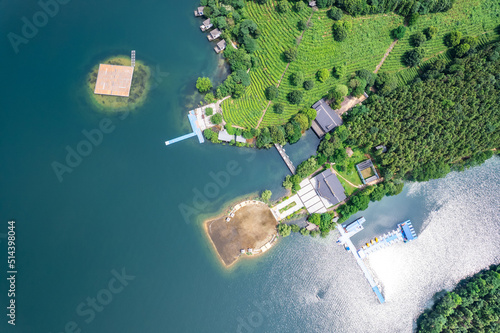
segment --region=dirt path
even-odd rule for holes
[[[256,128],[259,128],[262,121],[266,113],[266,112],[271,104],[271,101],[269,101],[266,107],[263,111],[263,113],[257,124]],[[287,63],[286,67],[279,81],[278,82],[277,87],[278,89],[289,67],[290,63],[291,62]],[[298,39],[297,46],[297,50],[303,38],[304,34],[307,29],[305,29],[302,33],[300,37]],[[314,13],[313,11],[310,16],[307,22],[307,26],[308,26],[311,20]]]
[[[375,70],[374,73],[377,73],[380,69],[388,56],[398,41],[397,39],[393,41],[384,55],[382,59],[378,65],[377,65]]]

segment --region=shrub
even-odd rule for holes
[[[413,15],[412,13],[408,19],[408,26],[412,26],[416,24],[418,20],[420,15],[418,14],[420,13],[413,13]]]
[[[266,190],[262,193],[261,197],[263,201],[267,202],[271,199],[272,193],[270,190]]]
[[[269,100],[273,100],[278,96],[278,92],[279,92],[277,87],[275,86],[269,86],[265,91],[266,98]]]
[[[340,8],[336,7],[332,7],[327,13],[328,17],[332,19],[337,21],[341,19],[343,14],[342,10]]]
[[[462,43],[464,44],[457,45],[454,50],[456,57],[463,57],[469,51],[470,47],[470,45],[466,43]]]
[[[217,113],[212,116],[211,116],[210,120],[213,124],[217,125],[222,123],[222,119],[223,119],[221,114],[219,113]]]
[[[347,30],[342,21],[338,21],[336,22],[335,22],[332,29],[333,29],[333,36],[335,40],[340,42],[344,40],[347,36]]]
[[[205,108],[205,113],[207,116],[211,116],[213,113],[213,108],[209,107]]]
[[[288,7],[288,2],[285,0],[281,0],[283,1],[279,1],[276,7],[277,11],[280,13],[285,13],[287,12],[289,8]]]
[[[304,2],[303,1],[300,1],[296,2],[295,6],[295,10],[296,12],[300,12],[305,9],[306,6]]]
[[[296,104],[296,105],[300,104],[303,98],[303,92],[298,90],[293,90],[295,91],[290,92],[287,96],[288,101],[292,104]]]
[[[309,230],[305,228],[301,228],[300,231],[301,234],[305,236],[309,235],[310,233],[310,231]]]
[[[305,90],[311,90],[314,86],[314,81],[312,80],[308,80],[304,82],[304,86],[303,84]]]
[[[291,227],[291,231],[294,232],[298,232],[300,231],[300,227],[299,226],[295,224],[291,224],[290,227]]]
[[[278,227],[278,231],[279,233],[282,237],[286,237],[290,235],[291,231],[291,227],[289,225],[282,223],[280,223]]]

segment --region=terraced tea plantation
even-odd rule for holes
[[[263,127],[284,123],[302,108],[310,106],[325,95],[329,89],[337,83],[346,83],[356,70],[365,69],[374,71],[392,42],[390,31],[404,23],[404,18],[394,14],[371,15],[353,18],[345,14],[342,20],[352,22],[352,30],[343,42],[334,41],[332,34],[333,21],[326,16],[327,10],[312,11],[309,7],[297,14],[293,9],[282,15],[275,10],[276,1],[269,1],[264,5],[259,5],[254,2],[246,2],[248,16],[257,23],[262,32],[259,42],[260,50],[255,52],[262,65],[250,71],[252,83],[240,99],[227,99],[222,105],[225,119],[233,124],[245,127],[256,127],[268,104],[263,91],[270,85],[277,86],[283,75],[279,90],[279,97],[272,103],[284,103],[285,111],[281,114],[276,114],[272,106],[268,108],[259,127]],[[427,52],[426,62],[435,61],[438,56],[448,60],[447,49],[443,41],[445,34],[458,29],[465,35],[478,36],[481,44],[497,39],[499,35],[495,29],[500,23],[500,2],[487,0],[457,0],[449,12],[421,16],[416,25],[408,28],[405,37],[397,43],[380,70],[398,73],[400,84],[405,84],[413,79],[418,73],[419,68],[405,68],[402,59],[404,53],[412,48],[409,41],[411,35],[432,25],[438,28],[437,36],[423,44]],[[322,83],[315,79],[318,69],[331,69],[341,64],[345,64],[347,68],[347,75],[341,79],[331,75],[326,82]],[[298,71],[304,72],[305,80],[314,80],[314,87],[310,90],[293,86],[290,82],[290,75]],[[286,71],[287,63],[282,57],[283,51],[291,47],[296,47],[300,40],[297,59],[291,63]],[[304,92],[304,98],[300,105],[290,105],[285,97],[291,91],[297,89]],[[298,30],[297,23],[301,20],[310,18],[310,27],[306,29],[301,40],[302,32]]]
[[[478,37],[479,45],[490,42],[499,38],[497,27],[500,25],[500,1],[478,0],[456,0],[455,4],[448,12],[425,15],[420,17],[415,25],[407,29],[405,37],[398,42],[384,63],[380,71],[397,72],[401,84],[405,84],[418,75],[417,68],[406,68],[402,60],[404,53],[411,49],[410,40],[411,35],[419,31],[423,31],[430,26],[435,26],[438,30],[437,36],[432,39],[427,41],[422,45],[426,51],[426,62],[433,61],[439,57],[449,61],[448,48],[444,42],[445,36],[449,33],[456,30],[462,32],[462,36],[471,36]]]

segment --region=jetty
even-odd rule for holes
[[[204,143],[204,138],[196,117],[195,113],[192,109],[188,114],[188,118],[193,132],[188,134],[183,135],[179,137],[166,141],[165,140],[165,145],[170,145],[184,140],[192,137],[197,136],[200,143]]]
[[[385,300],[381,292],[379,287],[375,282],[370,272],[364,263],[363,260],[368,254],[378,249],[383,248],[401,241],[406,242],[413,240],[417,238],[416,234],[410,220],[398,224],[397,229],[384,235],[380,239],[377,237],[369,242],[359,250],[356,249],[350,238],[354,235],[363,230],[363,224],[366,220],[363,216],[350,223],[336,226],[341,236],[337,241],[340,245],[343,245],[347,252],[352,253],[357,263],[363,272],[370,286],[381,304],[385,303]]]
[[[133,49],[131,52],[131,67],[135,67],[136,53],[135,49],[134,51]]]
[[[293,176],[294,175],[296,171],[296,169],[289,157],[286,153],[284,149],[280,144],[276,143],[275,146],[280,155],[291,172]]]

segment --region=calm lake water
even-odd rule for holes
[[[16,328],[9,326],[5,314],[1,314],[0,332],[78,332],[123,332],[385,332],[389,325],[399,332],[409,332],[415,317],[435,291],[451,287],[461,278],[499,261],[498,216],[500,160],[494,158],[481,167],[423,184],[410,184],[401,195],[371,205],[363,214],[368,220],[365,238],[388,230],[404,219],[412,219],[420,235],[418,241],[381,251],[368,260],[389,302],[380,307],[352,257],[335,244],[335,238],[314,239],[297,235],[284,239],[266,255],[254,260],[244,260],[229,272],[222,270],[201,228],[202,217],[218,212],[236,198],[265,189],[282,194],[281,183],[288,170],[275,150],[262,151],[199,143],[194,138],[165,148],[164,141],[191,131],[185,114],[199,98],[193,94],[195,79],[203,74],[221,80],[218,58],[198,27],[200,22],[192,16],[196,1],[151,1],[133,2],[69,1],[50,17],[15,53],[7,36],[9,31],[22,36],[23,18],[42,20],[36,0],[18,2],[0,1],[1,55],[1,89],[0,240],[0,305],[4,312],[9,300],[6,294],[7,220],[16,219],[16,258],[18,271],[16,285]],[[145,105],[132,113],[119,116],[98,112],[88,102],[83,88],[88,70],[102,59],[115,54],[129,54],[131,49],[154,70],[153,88]],[[60,182],[53,169],[52,162],[66,163],[67,149],[76,149],[86,137],[83,132],[97,129],[104,118],[112,128]],[[295,162],[307,158],[303,145],[315,146],[315,138],[309,132],[307,140],[289,149]],[[221,186],[214,180],[229,168],[236,170]]]

